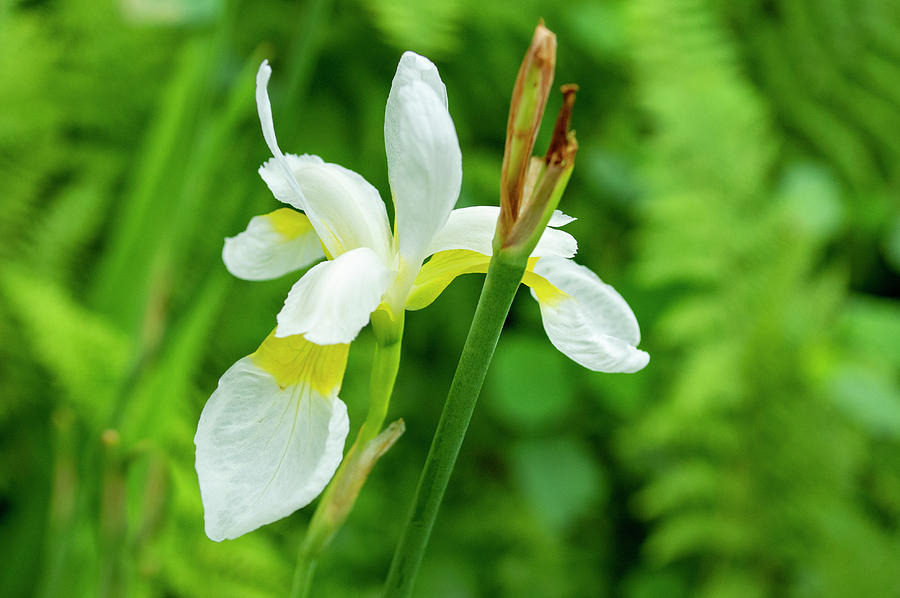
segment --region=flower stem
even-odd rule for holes
[[[451,475],[496,345],[527,264],[527,254],[511,255],[500,253],[492,259],[470,329],[419,482],[407,524],[395,553],[385,586],[383,598],[405,598],[410,596],[417,572],[425,551],[440,505]]]
[[[370,399],[367,417],[341,464],[319,501],[299,551],[291,594],[291,598],[305,597],[309,594],[315,569],[319,555],[338,530],[354,505],[357,495],[374,463],[402,431],[402,422],[398,433],[388,433],[392,436],[385,446],[384,440],[378,437],[383,426],[399,367],[403,326],[403,317],[393,323],[390,334],[379,334],[376,329],[376,347],[374,352],[369,392]],[[367,451],[367,446],[380,443],[384,447],[382,451]]]
[[[306,555],[301,548],[290,594],[290,598],[308,598],[310,595],[314,573],[318,561],[316,556]]]

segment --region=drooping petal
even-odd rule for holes
[[[453,210],[443,228],[436,234],[428,248],[428,255],[447,250],[462,249],[474,251],[487,255],[492,255],[492,241],[500,210],[499,206],[475,206]],[[569,233],[547,227],[530,257],[555,256],[569,258],[577,253],[577,242]],[[565,222],[565,218],[570,218],[560,212],[557,221]]]
[[[195,437],[196,466],[204,509],[206,534],[214,541],[231,539],[286,516],[309,503],[324,489],[340,462],[348,429],[347,406],[337,397],[347,358],[348,345],[318,346],[297,337],[278,339],[270,336],[253,355],[241,359],[226,371],[202,412]]]
[[[312,268],[293,286],[277,319],[278,323],[276,336],[283,337],[302,334],[311,342],[324,345],[351,342],[368,322],[370,315],[378,306],[384,293],[397,274],[386,267],[381,259],[371,249],[363,247],[342,254],[334,260],[318,264]]]
[[[239,278],[247,280],[265,280],[279,277],[287,273],[304,267],[315,261],[324,257],[319,239],[305,215],[289,208],[283,208],[264,215],[253,217],[245,230],[234,237],[226,238],[223,250],[223,260],[230,273]]]
[[[418,265],[424,259],[426,250],[434,234],[443,227],[459,193],[462,175],[460,150],[454,126],[447,108],[446,91],[435,66],[425,58],[409,52],[403,55],[394,78],[387,103],[385,117],[385,144],[387,156],[389,180],[395,204],[395,228],[399,250],[408,263]]]
[[[331,257],[359,247],[370,247],[387,263],[391,263],[391,248],[392,238],[385,206],[377,190],[359,174],[336,164],[324,162],[319,156],[286,154],[283,159],[289,170],[292,180],[301,189],[302,197],[289,182],[281,160],[277,158],[270,159],[260,167],[259,173],[277,199],[306,212]]]
[[[604,283],[592,271],[569,260],[555,257],[546,257],[538,260],[533,270],[535,280],[523,280],[532,287],[532,296],[539,302],[544,328],[553,345],[577,363],[594,371],[615,372],[635,372],[647,365],[650,356],[636,347],[640,340],[638,323],[628,304],[610,285]],[[549,282],[537,287],[535,278]]]

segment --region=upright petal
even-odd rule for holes
[[[369,246],[387,261],[391,236],[384,205],[377,191],[359,175],[335,164],[329,164],[314,156],[284,155],[277,144],[267,86],[272,71],[267,61],[263,61],[257,74],[256,97],[259,116],[265,140],[274,157],[260,168],[260,174],[278,199],[305,212],[324,245],[333,257],[357,247]]]
[[[300,209],[305,209],[305,201],[301,190],[293,178],[290,169],[278,144],[275,132],[271,104],[268,94],[267,87],[272,71],[267,60],[263,60],[257,72],[256,87],[255,92],[259,118],[266,143],[276,160],[276,165],[282,169],[284,176],[283,183],[291,188],[296,195],[296,200],[301,205]]]
[[[223,260],[227,268],[234,276],[247,280],[265,280],[279,277],[287,273],[304,267],[315,261],[324,257],[319,239],[305,215],[289,208],[283,208],[264,215],[253,217],[244,231],[235,236],[226,239],[223,250]]]
[[[319,156],[286,154],[282,160],[289,168],[291,179],[301,190],[302,197],[287,180],[287,175],[278,158],[269,159],[258,171],[276,198],[306,212],[332,258],[358,247],[369,247],[377,253],[385,263],[392,263],[391,250],[392,237],[384,203],[377,190],[360,175],[339,165],[325,162]]]
[[[409,264],[420,265],[432,237],[445,223],[459,193],[462,175],[460,150],[454,126],[447,108],[446,91],[435,66],[423,57],[407,51],[403,56],[398,66],[386,106],[385,123],[385,140],[390,184],[395,204],[395,228],[399,250]]]
[[[386,267],[380,258],[370,248],[358,248],[343,254],[331,261],[320,263],[309,270],[292,288],[277,318],[278,324],[276,336],[283,337],[302,334],[311,342],[324,345],[339,343],[350,343],[367,323],[371,314],[379,305],[383,294],[394,279],[396,273]]]
[[[500,211],[499,206],[476,206],[452,210],[445,225],[435,236],[430,243],[427,254],[432,254],[447,250],[464,249],[478,252],[488,256],[492,254],[492,242]],[[547,227],[530,257],[555,256],[569,258],[577,253],[577,241],[568,233]],[[575,220],[559,211],[555,221],[563,222]]]
[[[347,406],[337,397],[347,358],[348,345],[318,346],[297,337],[278,339],[270,336],[253,355],[241,359],[226,371],[202,412],[195,437],[197,471],[203,503],[206,533],[213,541],[231,539],[286,516],[309,503],[324,489],[340,462],[348,429]]]
[[[432,88],[441,101],[444,107],[448,108],[448,96],[446,87],[442,81],[435,65],[429,59],[410,51],[406,51],[401,57],[392,82],[392,86],[401,86],[409,84],[415,81],[420,81]]]
[[[526,278],[525,282],[532,287],[532,295],[539,302],[545,331],[554,346],[573,360],[594,371],[615,372],[636,372],[648,364],[649,354],[634,347],[640,342],[639,328],[635,316],[623,298],[609,285],[604,283],[590,270],[567,259],[548,257],[539,259],[533,271],[537,281],[550,283],[538,286]]]

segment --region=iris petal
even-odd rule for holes
[[[342,254],[334,260],[318,264],[312,268],[294,285],[277,317],[278,323],[276,336],[281,337],[303,334],[309,341],[324,345],[351,342],[367,323],[371,314],[381,302],[382,296],[397,274],[386,267],[380,258],[370,249],[363,247]]]
[[[474,251],[490,256],[493,252],[492,243],[495,229],[500,210],[499,206],[475,206],[453,210],[444,226],[433,238],[427,250],[430,255],[444,250],[462,249]],[[570,258],[577,253],[577,242],[569,233],[547,227],[530,257],[556,256]],[[558,212],[557,221],[569,222],[575,219]]]
[[[318,237],[305,215],[289,208],[283,208],[268,214],[252,218],[244,231],[235,236],[226,239],[223,250],[223,260],[230,273],[239,278],[246,280],[266,280],[279,277],[287,273],[304,267],[315,261],[324,257]]]
[[[347,408],[337,395],[347,358],[347,345],[317,346],[300,338],[276,339],[270,336],[256,353],[240,360],[227,370],[203,410],[195,437],[197,471],[203,504],[206,534],[215,541],[234,538],[288,515],[312,501],[326,486],[340,463],[348,429]],[[283,362],[272,355],[283,354]]]
[[[462,178],[461,154],[454,126],[447,108],[446,93],[436,68],[425,58],[408,52],[403,56],[397,69],[387,103],[384,128],[389,179],[395,205],[397,246],[407,263],[418,266],[424,258],[431,239],[444,224],[458,197]]]
[[[539,302],[544,327],[549,339],[559,350],[581,365],[595,371],[614,372],[635,372],[646,366],[649,360],[649,354],[636,348],[640,340],[638,323],[628,304],[610,285],[604,283],[591,270],[566,259],[550,257],[539,259],[534,268],[534,275],[551,283],[545,287],[532,288],[532,296]]]

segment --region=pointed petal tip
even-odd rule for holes
[[[556,228],[562,227],[568,224],[577,220],[577,218],[569,215],[557,209],[553,212],[549,221],[548,226]]]
[[[272,70],[267,59],[264,59],[261,63],[258,70],[256,79],[257,91],[258,95],[261,87],[264,91],[271,76]]]

